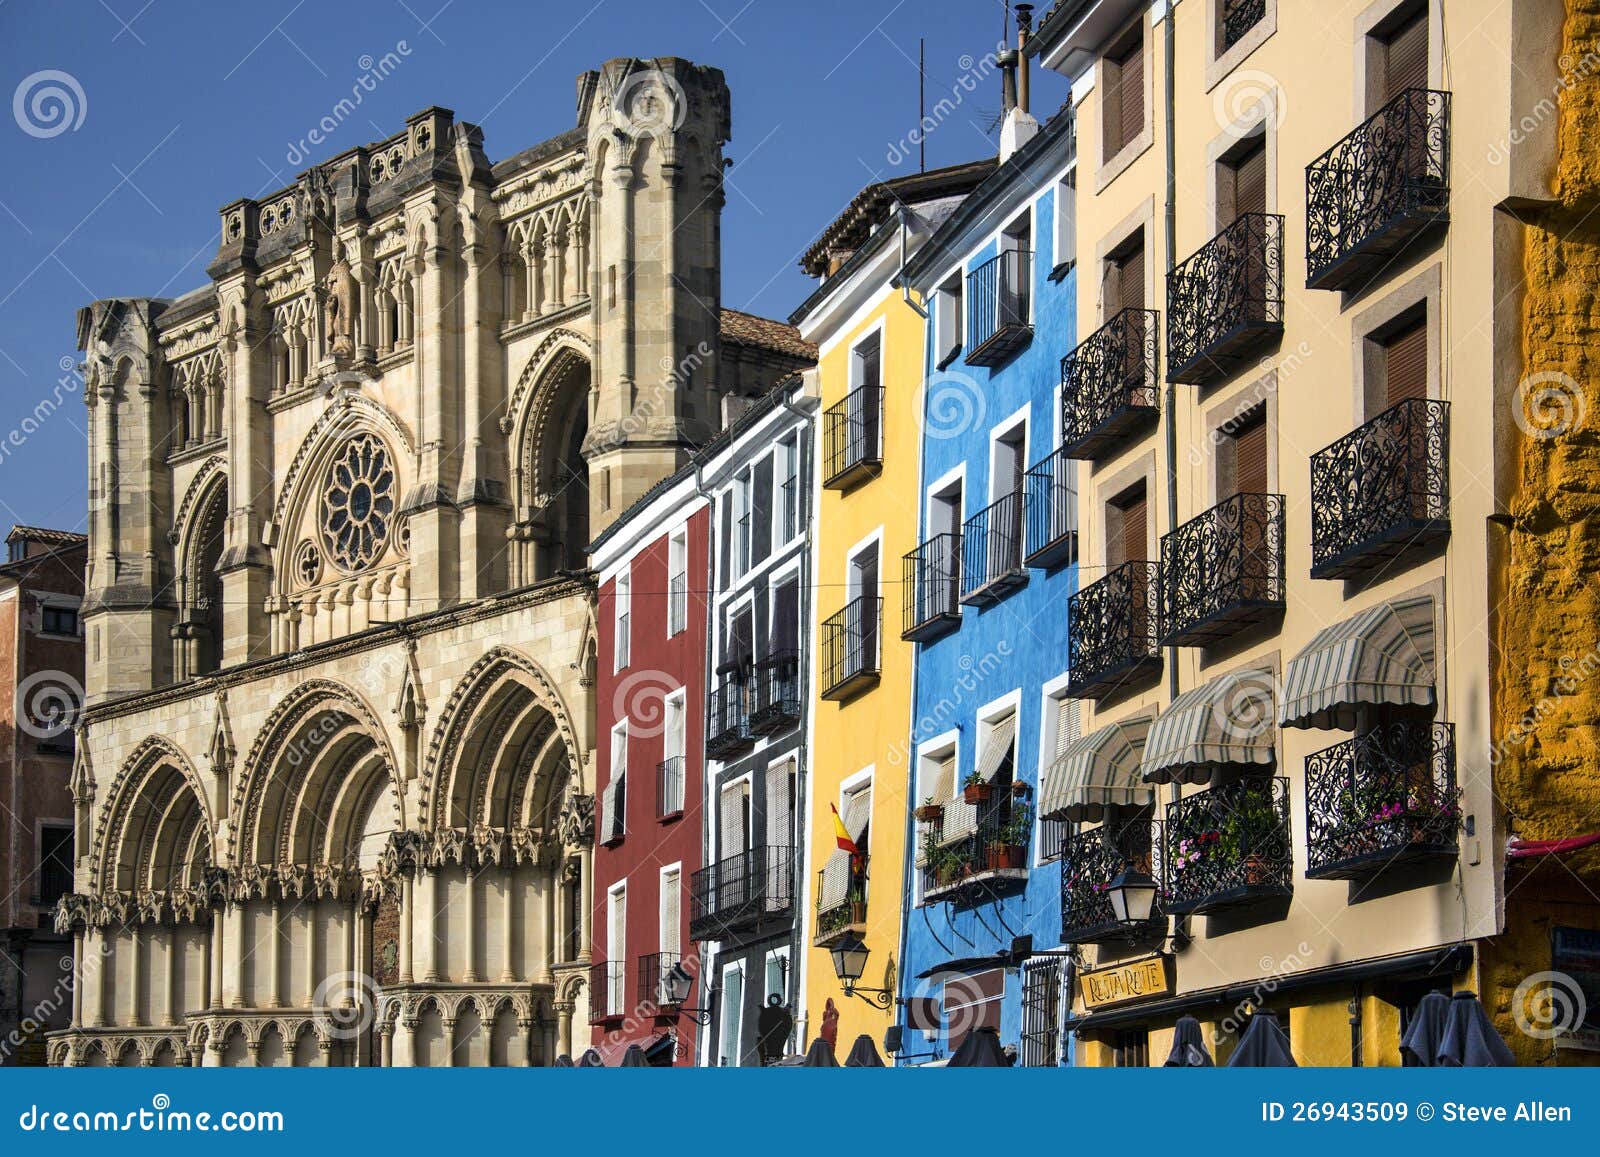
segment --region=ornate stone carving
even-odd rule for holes
[[[569,789],[564,799],[557,823],[557,831],[560,842],[569,847],[587,847],[592,845],[594,834],[595,799],[593,795]]]

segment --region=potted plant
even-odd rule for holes
[[[1026,865],[1026,848],[1031,831],[1032,811],[1026,804],[1015,804],[1012,809],[1009,818],[986,848],[987,866],[989,870],[1021,869]]]
[[[928,796],[921,805],[916,808],[914,812],[915,818],[919,823],[933,824],[939,822],[943,816],[943,806],[935,803],[932,796]]]
[[[985,780],[975,768],[964,780],[963,791],[963,797],[965,802],[970,805],[978,805],[990,799],[992,792],[992,786]]]
[[[1030,785],[1024,781],[1020,780],[1012,780],[1010,787],[1012,796],[1017,799],[1024,799],[1028,796],[1030,789]]]
[[[1273,874],[1272,864],[1265,852],[1280,842],[1279,817],[1268,787],[1238,793],[1222,825],[1218,844],[1220,853],[1225,862],[1240,867],[1244,885],[1255,887],[1270,884]]]

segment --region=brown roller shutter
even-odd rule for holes
[[[1428,29],[1425,10],[1420,7],[1407,21],[1385,38],[1384,64],[1385,100],[1391,100],[1408,88],[1426,88],[1428,80]]]
[[[1145,308],[1144,291],[1144,253],[1142,230],[1125,252],[1116,258],[1117,273],[1118,309],[1132,309],[1141,310]]]
[[[1112,554],[1111,547],[1115,545],[1115,561],[1107,560],[1112,566],[1131,561],[1145,561],[1147,556],[1147,498],[1144,490],[1141,486],[1138,491],[1116,501],[1109,509],[1108,534],[1108,554]]]
[[[1263,494],[1268,492],[1267,449],[1267,428],[1264,414],[1256,413],[1234,434],[1235,478],[1234,492],[1238,494]]]
[[[1386,407],[1411,398],[1425,398],[1427,394],[1427,335],[1425,319],[1420,319],[1384,341],[1384,378]]]
[[[1240,157],[1233,167],[1233,180],[1234,190],[1231,220],[1236,220],[1247,213],[1266,213],[1266,153],[1264,141],[1258,141],[1244,156]]]
[[[1142,131],[1144,121],[1143,40],[1141,34],[1136,36],[1119,68],[1121,99],[1121,143],[1125,146],[1139,136]]]

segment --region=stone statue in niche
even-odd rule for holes
[[[333,262],[325,279],[324,314],[326,347],[336,360],[343,362],[354,355],[354,320],[356,288],[353,272],[345,257],[343,243],[336,237],[332,244]]]

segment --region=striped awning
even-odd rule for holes
[[[1153,803],[1153,791],[1140,782],[1138,766],[1155,715],[1144,713],[1100,728],[1070,743],[1045,772],[1039,812],[1045,819],[1093,822],[1105,819],[1105,809],[1111,805],[1135,806]]]
[[[819,884],[818,908],[825,911],[843,904],[847,899],[852,875],[851,854],[843,849],[835,848],[824,863]],[[868,853],[865,838],[871,810],[871,788],[864,788],[848,795],[840,812],[840,817],[850,837],[864,856]]]
[[[1209,783],[1217,770],[1266,767],[1275,764],[1274,735],[1275,674],[1269,669],[1253,669],[1221,676],[1177,696],[1152,726],[1144,751],[1141,772],[1144,783]]]
[[[1382,603],[1319,632],[1288,664],[1277,721],[1285,727],[1355,730],[1359,709],[1369,706],[1431,706],[1435,701],[1435,627],[1433,599],[1428,595]]]
[[[977,770],[983,782],[992,783],[1007,758],[1012,755],[1016,737],[1017,715],[1013,712],[996,722],[991,729],[986,746],[980,754]]]

